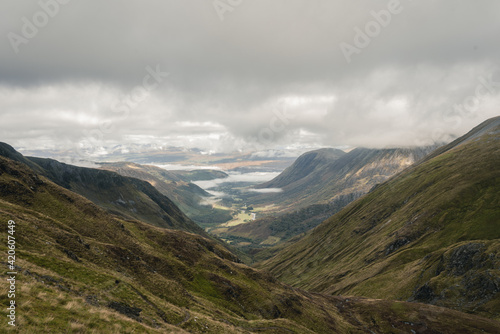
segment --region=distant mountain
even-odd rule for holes
[[[113,163],[100,163],[101,168],[117,172],[121,174],[131,174],[135,171],[137,175],[145,176],[146,173],[152,176],[170,183],[177,182],[182,182],[187,183],[195,181],[202,181],[226,178],[229,175],[219,170],[206,169],[190,170],[167,170],[163,168],[152,165],[143,165],[131,162],[115,162]],[[203,196],[209,196],[209,194],[205,192],[200,188],[199,189],[203,194]],[[127,177],[131,175],[123,175]]]
[[[424,161],[407,169],[348,206],[315,229],[300,241],[291,245],[259,266],[269,270],[285,281],[299,287],[325,293],[418,301],[480,314],[500,320],[500,117],[487,121]]]
[[[281,188],[283,192],[259,195],[252,201],[258,203],[269,201],[281,207],[283,211],[295,210],[320,203],[328,203],[340,195],[355,194],[359,196],[368,192],[373,186],[386,180],[424,157],[435,149],[435,147],[423,147],[421,148],[369,149],[365,148],[358,148],[346,153],[340,150],[324,149],[306,153],[297,159],[295,163],[274,179],[257,187],[261,189],[270,188]]]
[[[347,154],[345,152],[337,149],[329,148],[325,148],[308,152],[302,155],[289,167],[282,172],[282,173],[272,180],[257,187],[255,187],[260,189],[265,188],[282,188],[287,187],[307,177],[309,177],[315,174],[321,174],[332,163]]]
[[[9,220],[15,221],[16,261],[13,268],[17,273],[16,328],[26,333],[215,333],[321,333],[408,332],[451,333],[498,333],[499,323],[493,320],[427,305],[368,299],[325,296],[294,289],[277,281],[267,273],[258,271],[241,264],[236,257],[220,245],[198,235],[182,231],[160,228],[135,220],[125,220],[102,209],[83,197],[56,184],[22,163],[0,155],[0,220],[6,225]],[[50,173],[61,174],[59,181],[78,189],[85,183],[106,195],[115,194],[109,187],[117,187],[116,192],[133,191],[139,197],[147,196],[148,185],[142,181],[133,182],[114,173],[76,168],[47,160],[40,160]],[[7,241],[8,228],[0,229],[0,238]],[[9,301],[5,295],[1,302],[5,310]],[[5,255],[7,242],[0,245]]]
[[[254,255],[256,259],[262,260],[274,253],[267,252],[257,255],[263,248],[279,245],[312,229],[356,199],[369,192],[373,187],[382,182],[423,158],[436,147],[422,147],[418,148],[376,149],[358,148],[347,153],[336,149],[322,149],[305,153],[297,159],[295,163],[271,181],[257,186],[257,189],[278,188],[283,191],[251,196],[245,200],[253,204],[274,204],[274,211],[267,215],[252,222],[228,228],[220,236]]]
[[[120,162],[118,163],[105,163],[101,164],[102,168],[108,170],[113,171],[123,176],[132,177],[146,181],[152,185],[164,195],[171,199],[188,217],[192,219],[202,227],[206,224],[214,224],[227,222],[233,218],[228,210],[218,209],[204,203],[207,197],[213,196],[190,181],[210,180],[228,177],[226,173],[215,170],[170,171],[155,166],[147,165],[143,165],[127,162]]]

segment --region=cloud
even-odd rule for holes
[[[497,40],[500,29],[500,3],[493,1],[476,2],[449,0],[400,1],[401,12],[391,16],[390,21],[348,64],[339,46],[342,42],[354,45],[357,28],[364,32],[374,13],[387,9],[391,1],[263,0],[244,1],[221,21],[210,1],[98,0],[79,1],[43,0],[39,3],[5,0],[0,6],[0,87],[0,139],[17,147],[75,149],[75,145],[98,147],[140,142],[191,147],[218,151],[271,149],[292,144],[306,146],[377,146],[415,145],[429,140],[442,140],[461,134],[484,119],[496,115],[500,99],[500,45]],[[115,110],[116,105],[133,95],[134,89],[142,86],[149,67],[168,72],[169,76],[124,115]],[[35,24],[37,14],[44,10],[40,4],[59,4],[57,12],[25,43],[18,45],[19,53],[15,52],[8,37],[12,33],[22,36],[27,21]]]
[[[269,193],[279,193],[283,191],[281,188],[267,188],[265,189],[250,189],[251,192],[264,193],[264,194]]]

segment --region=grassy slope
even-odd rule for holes
[[[370,329],[380,332],[404,333],[417,326],[444,333],[474,333],[479,329],[491,334],[498,330],[498,322],[427,305],[329,297],[303,292],[278,283],[273,277],[240,264],[234,256],[218,244],[199,236],[185,232],[163,229],[136,221],[125,221],[106,212],[84,198],[58,186],[17,162],[0,157],[0,221],[6,222],[11,219],[16,222],[18,313],[16,330],[2,326],[3,332],[90,333],[182,333],[186,332],[207,333],[239,333],[254,332],[277,333],[363,333]],[[0,294],[0,304],[5,308],[8,302],[6,295]],[[7,229],[0,229],[0,239],[6,240]],[[6,253],[5,243],[0,245],[1,252]]]
[[[142,165],[124,162],[125,163],[107,163],[102,165],[102,168],[115,172],[123,176],[132,177],[148,182],[158,189],[161,193],[169,198],[190,218],[203,227],[205,223],[217,224],[226,222],[232,218],[230,212],[226,210],[216,209],[209,205],[202,205],[204,198],[212,196],[201,188],[189,182],[199,180],[207,180],[228,177],[225,173],[213,170],[185,171],[168,171],[158,167]]]
[[[77,193],[83,196],[112,213],[120,215],[127,219],[137,219],[157,226],[178,229],[203,235],[204,231],[192,221],[167,197],[161,194],[157,189],[147,182],[133,178],[122,176],[114,172],[89,168],[83,168],[64,164],[54,160],[38,158],[28,158],[32,162],[42,168],[44,174],[57,184]]]
[[[328,293],[357,295],[377,298],[418,300],[500,319],[500,222],[500,143],[498,127],[495,133],[487,135],[451,150],[404,172],[379,187],[361,199],[353,203],[324,223],[303,239],[282,251],[275,257],[261,265],[285,281],[296,286]]]

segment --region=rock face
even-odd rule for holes
[[[438,263],[435,275],[430,280],[420,287],[417,287],[413,295],[409,300],[457,308],[477,309],[495,300],[500,292],[500,278],[499,274],[500,262],[498,257],[498,253],[487,253],[488,247],[483,243],[478,243],[472,242],[454,248],[443,255]],[[453,301],[448,300],[451,295],[459,296]],[[453,284],[447,285],[442,285],[442,281],[453,282]]]
[[[411,301],[413,300],[426,303],[432,303],[436,297],[432,288],[426,283],[415,291],[413,298],[409,300]]]
[[[140,314],[142,310],[141,308],[133,307],[123,303],[113,301],[108,304],[108,307],[115,310],[120,313],[135,320],[140,321]]]
[[[461,276],[465,274],[469,271],[473,269],[481,269],[485,264],[485,260],[487,260],[487,256],[483,253],[485,244],[473,243],[469,243],[453,250],[448,260],[443,260],[446,264],[446,270],[449,275],[457,276]]]

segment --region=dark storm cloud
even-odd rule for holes
[[[425,138],[444,139],[449,134],[459,134],[483,119],[498,114],[499,90],[495,77],[500,56],[500,3],[496,1],[409,1],[245,0],[223,15],[223,22],[212,1],[48,0],[25,2],[5,0],[0,5],[0,87],[1,139],[17,145],[57,145],[94,138],[94,144],[115,144],[131,138],[164,143],[208,146],[223,150],[270,146],[274,143],[306,143],[310,145],[410,145],[422,142]],[[126,117],[112,109],[142,84],[148,73],[147,67],[169,73],[168,77],[128,110]],[[340,47],[344,42],[358,49],[347,62]],[[481,78],[493,87],[476,97]],[[358,36],[360,31],[366,35],[369,25],[380,28],[371,36]],[[103,122],[112,125],[112,131],[100,131]],[[470,105],[464,112],[455,107],[467,101]],[[384,17],[384,13],[391,13],[383,25],[375,17]],[[43,12],[48,12],[47,22],[43,22]],[[362,39],[367,45],[355,45]]]

